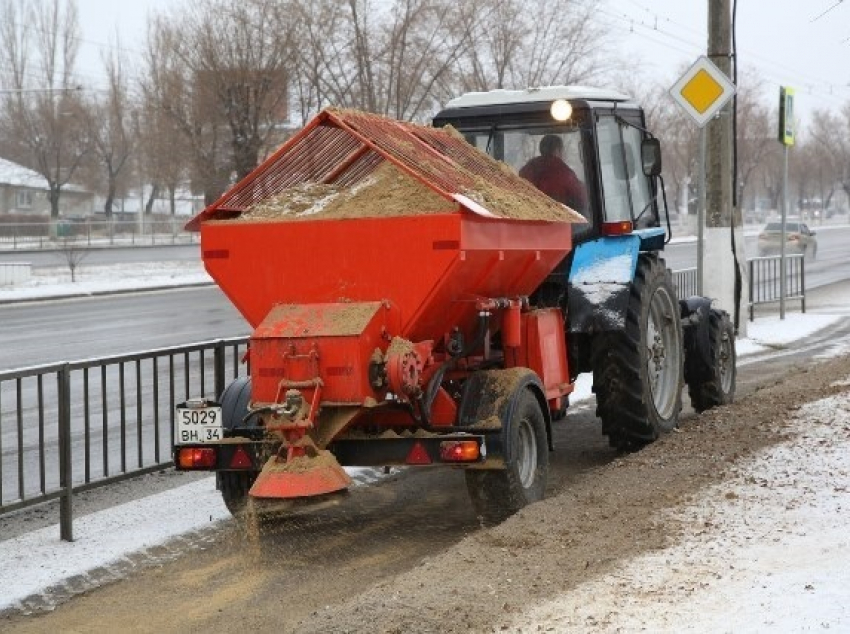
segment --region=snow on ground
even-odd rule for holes
[[[76,282],[71,282],[71,276],[67,266],[34,270],[26,283],[13,287],[0,287],[0,303],[12,301],[21,301],[63,297],[93,295],[102,293],[182,286],[193,284],[213,283],[200,262],[163,261],[159,262],[134,263],[99,266],[95,265],[87,266],[83,262],[76,271]]]
[[[850,392],[804,406],[792,422],[793,440],[771,449],[740,466],[736,477],[709,490],[671,517],[686,527],[685,533],[672,548],[638,558],[604,578],[581,585],[553,601],[537,606],[518,616],[511,631],[696,632],[799,632],[819,630],[850,631],[850,569],[847,554],[850,543],[850,517],[845,506],[850,485]]]
[[[780,623],[824,623],[824,628],[850,629],[850,607],[843,607],[831,594],[844,588],[844,606],[848,605],[846,588],[850,588],[850,569],[842,565],[840,549],[846,550],[849,528],[845,513],[842,524],[837,495],[850,485],[850,399],[833,399],[804,409],[799,424],[805,431],[798,446],[786,445],[751,463],[751,472],[724,486],[719,506],[713,493],[682,512],[682,521],[692,521],[709,509],[712,514],[712,530],[696,529],[688,543],[697,548],[695,556],[680,548],[638,560],[604,583],[619,583],[627,592],[618,593],[606,616],[581,607],[585,604],[599,605],[600,588],[592,584],[579,588],[558,602],[540,607],[527,617],[546,624],[569,624],[571,629],[586,628],[594,619],[606,618],[630,631],[762,631]],[[211,477],[146,498],[74,519],[75,543],[60,542],[58,526],[41,529],[0,542],[0,609],[18,606],[27,597],[73,578],[84,578],[127,559],[128,556],[165,543],[175,537],[195,532],[229,518]],[[143,270],[137,265],[81,268],[81,281],[69,284],[67,271],[36,273],[24,289],[0,289],[0,302],[176,285],[210,281],[198,263],[146,263]],[[748,355],[765,349],[778,349],[844,317],[789,313],[784,323],[768,316],[749,324],[750,339],[738,341],[739,356]],[[749,479],[781,477],[789,483],[781,497],[769,496]],[[592,398],[591,380],[586,374],[578,379],[571,401],[574,404]],[[625,597],[651,595],[671,604],[662,611],[629,602]],[[352,470],[353,477],[363,485],[376,476],[374,470]],[[786,562],[783,566],[761,569],[741,562]],[[824,452],[818,442],[828,435],[835,449]],[[827,412],[835,425],[814,424]],[[819,455],[819,463],[812,465],[811,455]],[[824,613],[824,601],[835,607]],[[800,491],[810,495],[804,503]]]

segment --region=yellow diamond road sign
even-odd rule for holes
[[[670,91],[672,97],[696,122],[700,127],[704,126],[728,101],[736,93],[736,87],[722,71],[705,56],[699,58],[691,67],[676,83]]]

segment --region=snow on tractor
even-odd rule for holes
[[[471,93],[451,101],[428,128],[351,110],[326,109],[252,173],[187,225],[200,233],[205,268],[254,329],[249,346],[250,376],[231,383],[216,402],[199,399],[179,405],[174,459],[178,469],[215,471],[225,503],[236,515],[250,502],[259,510],[319,502],[347,489],[351,481],[342,466],[450,466],[464,468],[471,501],[482,519],[495,523],[544,496],[554,422],[564,417],[577,374],[591,371],[603,432],[617,449],[637,449],[678,425],[684,382],[697,412],[732,401],[735,389],[735,339],[728,316],[704,298],[678,299],[661,255],[666,239],[657,195],[662,192],[660,145],[646,129],[642,110],[625,95],[587,88],[551,87],[536,90]],[[180,443],[186,429],[196,441]]]

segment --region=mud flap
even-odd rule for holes
[[[709,334],[709,313],[711,309],[711,299],[695,296],[684,300],[679,300],[683,328],[685,355],[684,377],[685,383],[691,385],[709,379],[712,374],[712,367],[711,350]]]

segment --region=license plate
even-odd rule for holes
[[[205,401],[189,401],[176,405],[175,444],[211,443],[223,440],[223,431],[222,410],[218,404]]]

